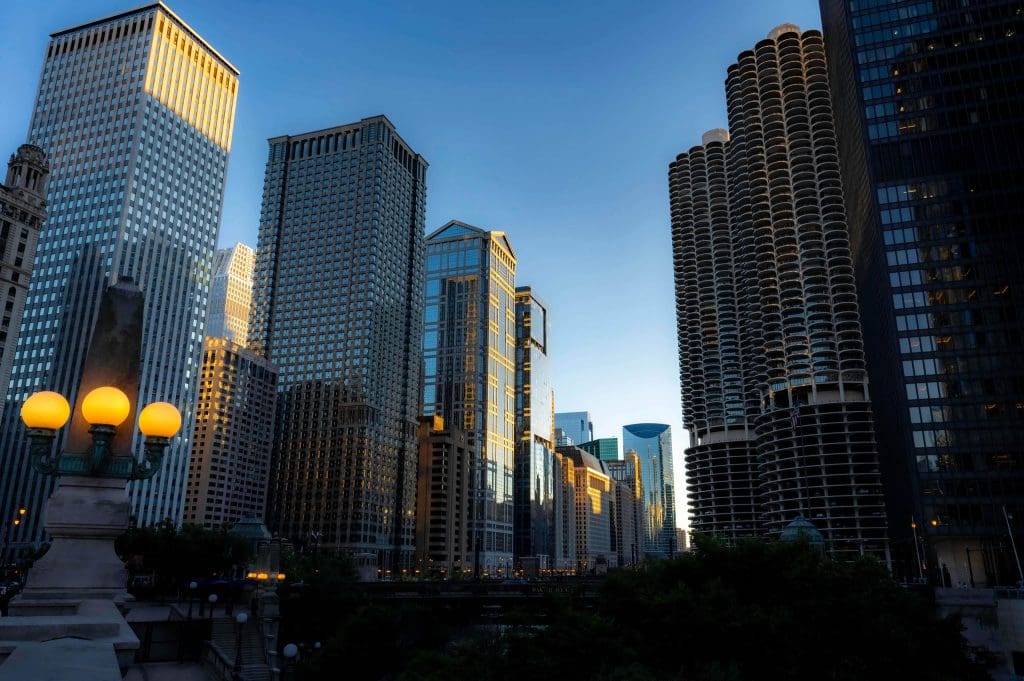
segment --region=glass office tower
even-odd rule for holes
[[[643,548],[645,554],[660,557],[672,557],[676,552],[676,536],[675,493],[672,442],[670,426],[665,424],[642,423],[623,426],[623,451],[634,451],[639,458],[641,479],[643,486],[643,507],[645,522]]]
[[[556,486],[554,463],[555,450],[553,412],[554,404],[548,353],[549,328],[547,305],[530,286],[516,287],[515,428],[514,556],[517,566],[523,566],[523,559],[533,559],[532,569],[549,570],[554,566],[556,532],[555,505]]]
[[[594,441],[594,430],[592,420],[589,412],[560,412],[555,414],[555,425],[556,429],[561,429],[564,435],[569,438],[569,444],[578,446],[580,443]]]
[[[515,283],[516,256],[504,232],[485,230],[454,220],[427,236],[426,298],[425,302],[423,408],[425,415],[438,415],[463,429],[474,452],[470,489],[469,549],[475,572],[493,574],[507,570],[513,559],[516,316]]]
[[[1024,139],[1019,128],[1024,117],[1024,16],[1019,1],[893,3],[873,1],[824,0],[821,5],[836,116],[843,184],[850,219],[853,256],[862,307],[874,311],[864,319],[868,368],[873,386],[894,546],[899,549],[899,572],[911,577],[948,570],[951,581],[983,585],[1015,583],[1018,577],[1007,532],[1009,522],[1020,546],[1024,511],[1024,365],[1021,352],[1024,291],[1024,236]],[[915,547],[913,523],[923,544]]]
[[[619,449],[618,438],[612,437],[610,438],[601,438],[575,445],[581,449],[593,455],[601,461],[610,462],[621,460],[619,456]]]
[[[382,115],[329,129],[269,139],[248,344],[278,366],[278,401],[268,509],[268,526],[299,544],[344,550],[385,570],[411,564],[413,555],[422,320],[423,245],[426,162],[400,138],[391,122]]]
[[[0,488],[4,514],[20,505],[28,510],[16,540],[42,540],[41,515],[53,481],[30,470],[25,430],[17,416],[22,401],[35,390],[58,390],[74,404],[80,374],[102,291],[122,274],[133,277],[146,296],[140,402],[169,401],[185,415],[180,435],[172,441],[156,477],[129,485],[134,517],[139,524],[181,519],[213,255],[218,235],[227,162],[232,138],[238,71],[198,34],[162,4],[154,4],[52,34],[47,47],[28,135],[30,142],[44,150],[51,162],[47,225],[41,234],[2,423]]]

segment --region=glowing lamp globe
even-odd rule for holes
[[[51,391],[43,391],[32,394],[24,403],[21,410],[21,417],[27,427],[33,429],[42,429],[57,430],[65,425],[70,415],[70,406],[66,399],[58,393]]]
[[[126,394],[117,388],[109,386],[103,386],[95,389],[88,393],[82,403],[82,414],[86,421],[92,425],[119,426],[129,415],[131,407],[129,399]]]
[[[156,402],[146,406],[139,415],[139,429],[146,437],[160,437],[169,438],[174,436],[180,429],[182,422],[181,414],[177,408],[166,402]]]

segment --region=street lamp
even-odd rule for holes
[[[141,463],[135,456],[118,456],[111,451],[110,446],[119,426],[127,419],[131,410],[130,400],[124,392],[114,386],[101,386],[87,393],[81,404],[82,416],[90,426],[89,430],[93,443],[88,452],[52,454],[52,445],[58,430],[66,424],[70,415],[70,405],[61,394],[51,391],[36,392],[26,400],[21,409],[22,420],[28,428],[33,466],[39,472],[50,476],[73,475],[139,480],[152,478],[158,470],[170,438],[178,432],[182,422],[180,413],[171,403],[157,402],[148,405],[139,413],[138,426],[144,437],[144,459]]]
[[[188,599],[189,605],[187,619],[190,620],[192,619],[192,614],[193,602],[198,585],[197,581],[190,581],[188,585]]]
[[[298,646],[292,642],[284,646],[283,651],[283,655],[285,658],[285,679],[289,681],[293,679],[295,659],[298,654]]]
[[[241,659],[242,655],[242,637],[245,625],[248,619],[248,614],[244,611],[237,614],[235,619],[236,623],[237,636],[236,645],[236,656],[233,669],[233,677],[234,681],[242,681],[241,671],[242,663]]]
[[[216,601],[217,603],[218,597],[216,594],[210,594],[208,598],[209,606],[209,617],[212,623]]]

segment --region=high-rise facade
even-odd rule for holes
[[[515,269],[517,259],[505,232],[484,230],[453,219],[428,236],[423,337],[423,408],[425,415],[437,415],[465,430],[473,455],[470,489],[469,549],[476,573],[498,574],[513,565],[516,317]]]
[[[255,252],[245,244],[238,243],[231,247],[217,250],[214,258],[209,307],[205,333],[206,337],[224,338],[245,347],[247,343],[255,260]]]
[[[575,573],[586,574],[617,566],[617,556],[613,544],[615,486],[604,464],[588,453],[574,446],[557,447],[557,452],[564,460],[572,463],[571,470],[574,489],[575,535]]]
[[[675,553],[676,502],[672,443],[670,426],[666,424],[640,423],[623,426],[623,450],[637,453],[640,466],[640,476],[643,486],[644,535],[643,539],[644,553],[651,556],[670,557]]]
[[[419,449],[416,508],[416,564],[418,569],[442,575],[451,575],[464,572],[472,562],[468,550],[469,492],[472,451],[469,447],[465,433],[458,427],[447,423],[439,416],[424,416],[419,419],[418,437]]]
[[[594,440],[594,430],[590,412],[559,412],[555,414],[555,427],[562,430],[565,436],[570,439],[566,443],[570,446]]]
[[[820,32],[782,24],[729,67],[726,80],[729,132],[715,131],[701,145],[679,156],[669,169],[679,322],[684,419],[696,442],[687,459],[694,527],[734,537],[754,532],[759,518],[762,531],[776,537],[797,515],[804,515],[822,532],[832,553],[887,556],[886,523],[842,190],[824,49]]]
[[[5,183],[0,184],[0,288],[4,292],[0,299],[5,303],[0,327],[0,394],[5,396],[10,377],[39,234],[46,217],[46,192],[49,168],[45,154],[40,148],[30,145],[21,145],[9,159]]]
[[[626,452],[622,460],[604,462],[609,474],[614,482],[615,497],[614,530],[614,546],[620,566],[635,565],[644,561],[644,547],[645,526],[643,485],[640,460],[636,452],[631,450]]]
[[[183,517],[184,522],[212,528],[235,523],[245,517],[264,518],[270,466],[275,409],[277,369],[264,358],[225,338],[209,337],[205,340]]]
[[[1019,131],[1024,109],[1024,22],[1020,3],[1006,1],[898,3],[827,0],[820,2],[838,127],[841,172],[849,217],[854,267],[862,306],[873,311],[864,321],[868,367],[873,388],[892,536],[902,575],[917,578],[921,556],[935,574],[945,565],[953,582],[1013,584],[1018,577],[1007,535],[1007,516],[1020,546],[1024,503],[1024,366],[1021,362],[1024,240],[1019,232],[1024,219],[1024,138]],[[924,544],[915,548],[913,523]]]
[[[522,565],[523,558],[529,558],[536,569],[547,570],[552,567],[555,554],[557,484],[554,465],[554,403],[548,354],[549,330],[547,305],[530,286],[522,286],[515,289],[516,317],[515,396],[514,558],[517,565]]]
[[[40,237],[2,422],[0,493],[5,513],[20,504],[28,509],[18,537],[29,542],[42,540],[41,515],[53,481],[30,470],[26,435],[17,413],[26,396],[45,388],[63,393],[73,404],[101,293],[121,275],[132,276],[144,293],[146,302],[140,402],[169,401],[186,416],[180,436],[171,443],[155,478],[130,484],[133,515],[139,524],[181,519],[213,255],[217,241],[238,84],[238,71],[199,35],[164,5],[156,3],[52,34],[46,50],[27,140],[49,157],[48,221]]]
[[[609,462],[620,461],[618,438],[611,437],[609,438],[601,438],[577,444],[579,448],[591,454],[602,461]]]
[[[400,138],[391,122],[382,115],[330,129],[269,139],[248,344],[278,367],[277,414],[271,476],[268,526],[293,541],[375,558],[383,570],[411,563],[413,557],[422,320],[426,162]]]

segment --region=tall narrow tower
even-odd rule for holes
[[[425,415],[437,415],[465,430],[470,448],[475,449],[470,482],[470,534],[468,548],[475,571],[493,574],[509,569],[513,559],[513,537],[515,410],[516,304],[515,281],[516,257],[505,232],[485,230],[453,219],[427,237],[423,408]]]
[[[168,449],[159,473],[149,481],[133,483],[130,490],[135,520],[142,525],[181,517],[213,255],[218,235],[228,154],[232,138],[238,71],[187,24],[160,2],[54,33],[47,47],[27,140],[42,149],[50,160],[47,227],[41,234],[4,413],[1,440],[0,496],[5,514],[19,505],[27,509],[27,520],[19,526],[18,542],[42,539],[41,516],[52,482],[31,471],[23,428],[18,421],[19,406],[32,392],[51,388],[75,401],[81,369],[102,291],[122,275],[132,276],[143,290],[146,301],[140,401],[171,401],[186,417],[180,434]]]
[[[377,116],[329,129],[269,139],[249,336],[250,348],[279,367],[277,410],[268,509],[269,527],[294,541],[374,557],[382,569],[411,564],[414,549],[417,436],[421,366],[425,184],[427,163],[402,140],[387,117]]]
[[[693,496],[693,516],[722,533],[736,535],[756,532],[755,519],[746,509],[756,506],[764,531],[775,537],[798,515],[806,516],[823,533],[832,552],[887,556],[886,526],[859,319],[823,44],[820,32],[782,24],[751,50],[741,53],[725,78],[730,135],[716,134],[680,158],[670,168],[676,253],[684,416],[699,439],[689,458],[690,485],[708,493]],[[705,456],[703,432],[723,439],[714,456]],[[756,446],[757,468],[755,477],[751,445]],[[734,491],[738,499],[734,507],[727,500]],[[698,352],[693,342],[706,343]]]

